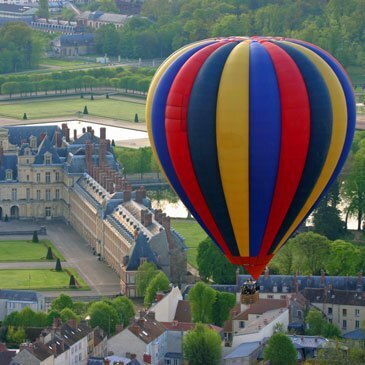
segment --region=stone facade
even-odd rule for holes
[[[122,169],[115,159],[113,150],[105,136],[106,132],[105,128],[100,128],[100,138],[95,135],[95,131],[89,126],[80,137],[75,134],[70,139],[70,131],[66,124],[62,124],[62,129],[56,126],[24,127],[12,127],[0,128],[0,219],[62,219],[71,224],[93,249],[95,255],[108,264],[120,277],[120,292],[129,296],[136,296],[135,275],[140,264],[146,261],[155,263],[157,267],[164,271],[173,283],[180,284],[184,281],[187,263],[184,239],[170,227],[170,218],[158,210],[152,212],[150,200],[146,196],[146,191],[142,188],[133,192],[122,176]]]

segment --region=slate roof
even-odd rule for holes
[[[0,4],[0,12],[12,13],[16,13],[20,15],[27,14],[34,14],[37,10],[36,8],[22,5],[8,4]]]
[[[365,330],[361,329],[356,329],[356,330],[349,332],[343,335],[342,337],[346,339],[365,341]]]
[[[36,292],[31,291],[11,290],[0,290],[0,300],[2,299],[16,301],[32,302],[36,302],[38,301],[38,297]]]
[[[39,164],[43,165],[44,163],[44,154],[48,152],[49,153],[51,154],[52,158],[52,165],[57,164],[61,164],[61,162],[56,150],[52,144],[50,139],[46,135],[45,137],[38,148],[38,152],[35,158],[34,163],[35,164]]]
[[[80,340],[86,336],[92,331],[88,326],[81,324],[77,324],[75,328],[68,323],[66,323],[61,326],[59,330],[60,334],[60,339],[62,339],[66,345],[70,347]]]
[[[89,132],[85,132],[85,133],[74,141],[74,144],[82,144],[82,145],[86,144],[87,141],[91,141],[93,143],[99,143],[100,139],[100,138],[94,135],[94,136]]]
[[[248,357],[254,352],[258,350],[262,345],[262,343],[258,341],[254,342],[243,343],[236,348],[236,349],[226,356],[225,355],[224,360],[229,359]]]
[[[6,170],[12,170],[13,174],[13,180],[17,180],[17,156],[15,155],[4,155],[2,158],[0,165],[0,181],[5,180],[6,178]]]
[[[16,126],[6,127],[9,133],[9,141],[11,144],[21,146],[23,140],[29,141],[30,136],[37,136],[37,143],[40,144],[40,138],[42,133],[45,133],[52,141],[56,130],[61,132],[60,128],[56,125],[44,125],[42,126]]]
[[[306,288],[303,292],[303,296],[312,303],[325,303],[356,306],[365,306],[365,293],[360,292],[356,291],[352,291],[344,290],[312,288]]]
[[[12,358],[16,355],[16,351],[6,350],[8,351],[4,351],[0,352],[0,365],[9,365],[11,361]]]
[[[324,344],[328,343],[328,340],[325,338],[317,336],[306,336],[288,335],[289,340],[290,339],[297,349],[313,349],[322,348]]]
[[[90,33],[84,33],[86,34],[81,34],[61,35],[60,38],[60,42],[61,46],[79,46],[90,45],[94,44],[95,39],[95,35]],[[76,141],[78,141],[82,138],[80,138]],[[83,143],[85,142],[80,142]]]
[[[271,310],[273,310],[283,308],[287,308],[288,304],[286,300],[282,299],[261,299],[261,297],[258,301],[250,305],[250,307],[233,318],[233,320],[248,320],[249,314],[254,314],[261,315]]]
[[[145,257],[148,262],[156,264],[158,267],[158,263],[155,255],[151,249],[149,245],[147,237],[141,232],[138,236],[132,249],[126,269],[128,271],[133,271],[137,270],[140,265],[140,258]]]

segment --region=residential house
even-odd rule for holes
[[[94,340],[92,355],[95,357],[102,357],[102,358],[107,356],[107,335],[101,328],[97,327],[92,331],[94,332],[93,337],[93,342]]]
[[[365,348],[365,330],[363,329],[358,329],[347,333],[343,335],[343,338],[352,342],[356,345],[361,346],[359,347]]]
[[[12,359],[16,354],[16,351],[14,350],[8,350],[5,344],[1,343],[0,344],[0,365],[9,365]]]
[[[315,307],[322,311],[329,322],[338,326],[341,330],[343,334],[360,329],[361,324],[365,319],[365,292],[354,290],[341,290],[333,289],[331,286],[324,288],[306,288],[303,292],[304,297]]]
[[[77,56],[82,55],[92,54],[96,52],[95,35],[93,34],[86,33],[84,34],[64,34],[52,40],[51,45],[53,52],[55,56],[66,56],[73,57]],[[55,25],[55,26],[64,28],[62,32],[71,32],[69,25],[61,25]]]
[[[325,338],[317,336],[298,336],[294,335],[294,336],[289,335],[288,337],[292,342],[297,350],[298,354],[297,360],[304,361],[315,358],[318,350],[324,347],[330,342]]]
[[[246,305],[238,303],[230,312],[230,319],[224,323],[224,337],[226,346],[235,348],[242,343],[247,342],[261,342],[264,338],[269,337],[274,333],[275,326],[280,323],[286,328],[287,328],[289,321],[288,301],[281,299],[259,299],[258,301],[250,305]]]
[[[28,307],[35,311],[45,311],[45,303],[44,296],[39,293],[31,291],[13,290],[0,290],[0,321],[2,321],[6,316],[15,311],[21,311],[23,308]]]
[[[172,288],[172,289],[169,293],[165,295],[162,293],[157,293],[156,299],[157,303],[153,304],[149,311],[155,312],[155,317],[157,321],[162,322],[171,322],[174,320],[179,302],[182,301],[182,295],[180,290],[177,286]]]
[[[86,28],[86,26],[96,29],[98,29],[105,25],[110,24],[114,25],[116,29],[123,27],[125,23],[131,16],[121,14],[109,13],[105,13],[101,11],[85,11],[76,17],[76,20],[83,24]]]
[[[21,345],[18,353],[12,359],[10,365],[54,365],[54,354],[52,350],[46,345],[40,342],[36,342],[34,343],[25,343]]]
[[[114,336],[108,339],[108,352],[114,355],[129,358],[132,354],[136,354],[136,359],[142,363],[157,365],[163,363],[165,354],[167,353],[167,332],[165,327],[160,322],[156,321],[152,312],[146,314],[141,312],[139,318],[135,320],[132,324]]]

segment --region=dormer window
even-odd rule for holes
[[[47,153],[47,154],[44,155],[44,164],[46,164],[47,165],[52,164],[52,155]]]
[[[13,180],[13,171],[11,169],[7,169],[6,172],[6,180]]]
[[[24,152],[26,156],[27,155],[31,155],[31,151],[30,148],[25,148]]]
[[[32,149],[36,149],[37,147],[37,137],[33,136],[31,136],[30,139],[30,146]]]

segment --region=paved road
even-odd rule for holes
[[[43,225],[47,227],[47,236],[57,248],[65,258],[66,262],[62,264],[65,267],[74,267],[92,290],[86,292],[72,291],[66,292],[70,295],[76,296],[101,295],[110,295],[120,293],[119,279],[115,272],[108,267],[106,263],[98,261],[97,257],[93,255],[90,247],[77,233],[72,227],[62,222],[54,222],[44,221],[37,224],[31,221],[14,221],[10,222],[0,222],[0,230],[4,229],[8,230],[12,228],[32,230]],[[23,268],[48,267],[49,263],[35,263],[23,263],[19,264],[11,263],[1,263],[0,268],[9,268],[14,266]],[[1,239],[24,239],[24,236],[1,236]],[[57,296],[60,292],[46,292],[46,296]],[[50,263],[52,268],[55,263]]]

